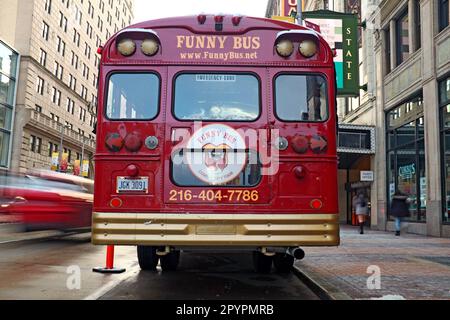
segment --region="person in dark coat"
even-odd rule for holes
[[[395,234],[396,236],[400,236],[401,227],[401,223],[404,218],[410,216],[409,207],[409,203],[408,196],[405,194],[397,190],[394,195],[392,200],[391,207],[391,214],[395,219]]]

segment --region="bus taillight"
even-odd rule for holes
[[[107,135],[105,140],[105,144],[108,149],[113,152],[119,152],[122,148],[124,145],[124,141],[120,134],[116,133],[111,133]]]
[[[131,152],[136,152],[140,150],[143,144],[143,142],[139,135],[136,133],[130,133],[125,137],[124,144],[126,149]]]
[[[310,205],[312,209],[316,209],[317,210],[322,208],[323,206],[323,202],[319,199],[315,199],[310,202]]]

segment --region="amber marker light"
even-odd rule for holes
[[[134,54],[136,50],[136,45],[134,41],[130,39],[123,39],[118,43],[117,48],[120,54],[121,54],[124,56],[130,56]]]
[[[276,50],[279,55],[283,57],[288,57],[292,54],[294,50],[294,46],[291,40],[281,40],[276,46]]]
[[[302,42],[301,42],[299,46],[299,51],[304,57],[309,58],[313,56],[317,53],[317,46],[315,42],[311,40],[306,40]]]
[[[141,49],[144,54],[148,56],[154,56],[159,50],[159,46],[158,42],[153,39],[147,39],[143,41],[141,45]]]

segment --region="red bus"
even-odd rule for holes
[[[99,50],[101,57],[99,80],[97,142],[95,161],[95,184],[92,241],[98,245],[135,245],[141,269],[155,269],[159,261],[163,270],[175,270],[180,260],[180,251],[200,249],[237,249],[251,252],[257,272],[269,272],[273,264],[279,272],[289,271],[295,258],[300,259],[304,256],[303,246],[337,246],[339,242],[339,226],[338,222],[335,87],[335,74],[332,50],[319,34],[305,27],[268,19],[236,16],[199,15],[187,17],[162,19],[140,23],[118,32]]]

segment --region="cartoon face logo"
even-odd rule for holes
[[[194,133],[187,144],[188,156],[185,158],[189,167],[194,176],[203,181],[211,185],[222,185],[234,179],[241,173],[245,166],[247,159],[245,142],[241,135],[235,130],[228,126],[220,124],[213,124],[201,128]]]
[[[205,165],[208,168],[212,168],[218,170],[224,171],[228,164],[227,157],[227,152],[230,151],[231,147],[225,144],[218,146],[212,144],[208,144],[203,147],[203,150]]]

